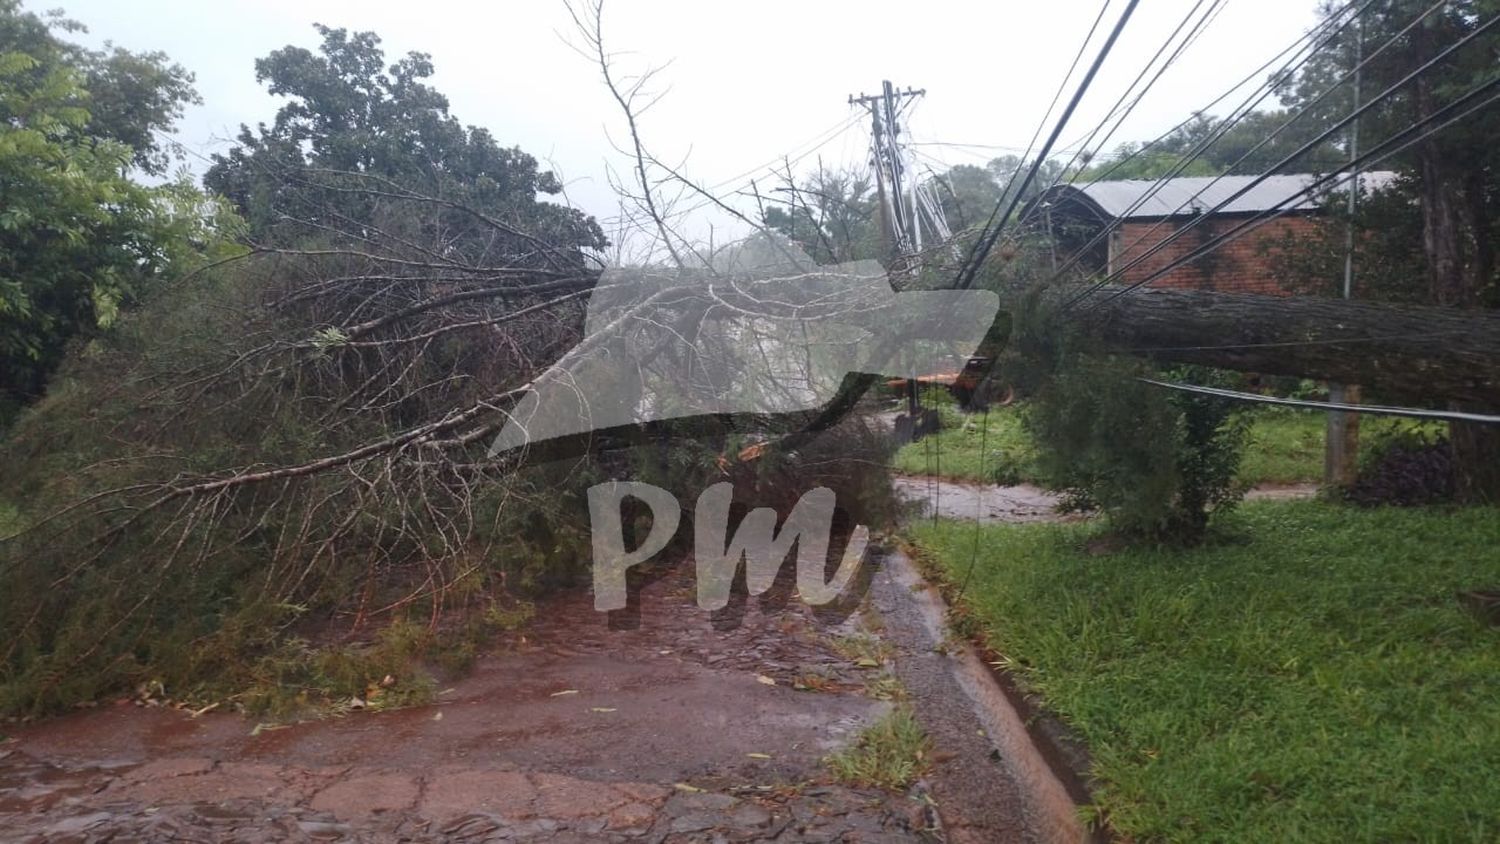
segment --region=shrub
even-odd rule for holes
[[[1047,485],[1066,492],[1066,507],[1102,510],[1121,534],[1157,541],[1195,543],[1203,538],[1211,513],[1231,509],[1244,492],[1234,481],[1247,438],[1248,420],[1228,399],[1168,390],[1138,380],[1150,376],[1211,386],[1234,382],[1234,376],[1204,367],[1179,367],[1159,372],[1143,361],[1068,348],[1069,338],[1059,333],[1062,341],[1020,343],[1024,357],[1009,364],[1031,369],[1025,378],[1035,392],[1022,417],[1038,446],[1037,469]]]
[[[1372,448],[1363,456],[1357,477],[1345,492],[1346,499],[1365,506],[1387,505],[1410,506],[1450,502],[1456,497],[1452,447],[1447,439],[1419,426],[1403,425],[1380,433],[1372,444]]]

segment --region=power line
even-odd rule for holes
[[[1074,170],[1074,165],[1088,153],[1088,148],[1095,138],[1119,111],[1119,118],[1086,158],[1091,162],[1120,128],[1145,96],[1204,29],[1223,7],[1224,0],[1216,0],[1203,14],[1187,35],[1151,78],[1122,110],[1122,106],[1193,17],[1205,0],[1199,0],[1187,13],[1096,127],[1082,140],[1079,148],[1061,169],[1048,187],[1038,192],[1038,197],[1056,188],[1066,176],[1068,185],[1075,184],[1084,172],[1082,166]],[[1024,209],[1016,228],[1022,228],[1041,204],[1037,203]],[[1057,271],[1055,245],[1052,250],[1052,270]],[[1051,237],[1050,216],[1047,235]],[[1007,242],[1013,242],[1015,238],[1013,234]]]
[[[987,236],[982,235],[960,273],[955,288],[966,289],[971,286],[978,267],[983,261],[1005,227],[1005,222],[1010,216],[1057,140],[1138,5],[1139,0],[1130,0],[1086,75],[1075,92],[1065,111],[1060,117],[1046,143],[1038,154],[1020,187],[1011,192],[1011,202],[992,233]],[[992,212],[991,223],[996,218]],[[997,202],[996,211],[1000,208]]]
[[[1096,127],[1081,141],[1069,162],[1059,172],[1058,177],[1049,188],[1054,187],[1073,166],[1087,151],[1100,131],[1120,112],[1119,118],[1115,122],[1113,127],[1097,145],[1096,152],[1104,147],[1144,97],[1202,30],[1211,17],[1222,7],[1226,0],[1214,0],[1213,5],[1199,18],[1198,22],[1130,103],[1128,107],[1122,108],[1133,92],[1176,39],[1206,0],[1197,0],[1196,4],[1192,7],[1145,65]],[[1080,170],[1075,172],[1069,180],[1070,185],[1082,174]]]
[[[986,234],[996,222],[997,216],[1009,192],[1015,184],[1015,180],[1030,157],[1035,146],[1075,72],[1096,32],[1106,16],[1111,0],[1105,0],[1059,84],[1047,109],[1040,120],[1027,146],[1020,156],[1016,166],[1007,179],[1002,192],[982,227],[980,236],[975,245],[984,240]],[[973,246],[960,269],[956,284],[961,283],[975,254]]]
[[[1162,250],[1262,183],[1282,167],[1320,145],[1366,112],[1379,105],[1419,76],[1483,33],[1500,20],[1500,16],[1496,16],[1457,41],[1387,88],[1369,102],[1361,105],[1318,135],[1284,157],[1268,171],[1255,177],[1212,207],[1195,216],[1189,223],[1180,227],[1125,265],[1080,294],[1064,306],[1065,310]],[[1297,115],[1303,114],[1345,79],[1348,74],[1337,83],[1326,90]],[[1408,30],[1432,12],[1430,10],[1407,26]],[[1205,185],[1187,203],[1198,197],[1209,185]],[[1138,282],[1113,295],[1137,288]],[[1252,148],[1257,149],[1277,133],[1273,134]],[[1278,130],[1284,129],[1296,120],[1295,116]],[[1357,70],[1374,57],[1373,55],[1355,68]],[[1389,40],[1378,52],[1393,43]],[[1210,185],[1219,180],[1222,176],[1214,179]],[[1133,247],[1142,241],[1139,237]],[[1434,8],[1444,5],[1441,1]]]
[[[1367,343],[1430,339],[1463,335],[1468,331],[1452,330],[1446,331],[1402,334],[1373,337],[1341,338],[1328,338],[1313,340],[1306,340],[1179,346],[1155,347],[1133,347],[1126,350],[1134,354],[1151,354],[1165,352],[1201,351],[1298,347],[1336,345],[1349,345]]]
[[[1500,415],[1494,415],[1457,411],[1377,405],[1353,404],[1325,401],[1294,399],[1167,381],[1141,377],[1136,381],[1169,389],[1249,402],[1365,414],[1464,422],[1475,422],[1500,425]]]
[[[1184,154],[1121,213],[1122,218],[1132,214],[1220,140],[1274,91],[1277,82],[1295,73],[1376,0],[1364,0],[1353,16],[1345,19],[1344,14],[1355,7],[1356,0],[1351,0],[1320,26],[1298,39],[1248,77],[1173,129],[1123,158],[1096,178],[1104,181],[1126,163],[1185,126],[1287,54],[1296,51],[1278,70],[1250,92],[1246,99],[1209,133]],[[1071,255],[1053,275],[1053,282],[1061,278],[1086,254],[1108,236],[1109,228],[1105,227]],[[1177,208],[1178,212],[1193,203],[1202,192],[1222,178],[1221,174]],[[1243,154],[1229,169],[1244,163],[1265,141]],[[1141,235],[1130,247],[1138,245],[1161,225],[1159,221]]]

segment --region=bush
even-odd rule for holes
[[[1370,451],[1363,456],[1357,477],[1344,493],[1349,501],[1366,506],[1383,505],[1412,506],[1451,502],[1456,496],[1453,449],[1447,439],[1419,426],[1404,425],[1382,432],[1375,441]]]
[[[1168,390],[1136,380],[1149,374],[1212,386],[1228,377],[1202,367],[1182,367],[1157,374],[1139,361],[1096,355],[1075,355],[1054,370],[1027,405],[1023,420],[1039,446],[1038,466],[1045,483],[1066,493],[1068,507],[1102,510],[1120,533],[1157,541],[1195,543],[1203,537],[1211,513],[1231,509],[1244,492],[1234,481],[1249,428],[1247,421],[1228,400]]]

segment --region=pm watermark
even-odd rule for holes
[[[875,261],[821,267],[785,240],[761,236],[720,252],[700,270],[639,269],[606,271],[589,299],[583,339],[530,385],[491,447],[492,454],[605,429],[690,417],[732,414],[769,417],[814,412],[831,402],[849,373],[911,378],[973,354],[999,311],[998,296],[983,290],[896,290]],[[698,605],[707,611],[724,608],[743,562],[747,592],[756,596],[770,589],[794,547],[797,591],[803,601],[816,606],[834,601],[855,578],[868,542],[869,528],[856,524],[831,578],[826,566],[837,504],[833,490],[822,486],[803,491],[785,517],[770,507],[755,508],[731,531],[732,484],[715,483],[699,495],[692,510]],[[622,610],[627,604],[627,573],[662,552],[677,532],[683,508],[673,492],[639,481],[615,480],[589,489],[595,607],[602,611]],[[653,515],[650,533],[634,548],[626,548],[622,504],[629,497],[643,502]]]

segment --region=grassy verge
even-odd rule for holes
[[[1017,407],[994,408],[987,414],[964,414],[948,401],[937,405],[943,419],[943,429],[938,435],[900,448],[893,459],[893,467],[902,474],[930,475],[972,482],[1036,483],[1035,447],[1022,425]],[[1256,413],[1238,478],[1251,485],[1268,484],[1316,483],[1322,480],[1325,416],[1322,412],[1277,409]],[[1370,417],[1362,420],[1361,452],[1366,453],[1386,436],[1411,422],[1388,418]]]
[[[942,417],[942,429],[938,434],[900,448],[893,457],[893,467],[902,474],[937,475],[951,479],[986,482],[1029,483],[1036,480],[1035,447],[1022,425],[1019,413],[1014,407],[995,407],[987,413],[965,414],[949,401],[935,404]]]
[[[1500,840],[1500,630],[1485,626],[1458,608],[1454,590],[1500,587],[1500,511],[1356,510],[1319,502],[1251,502],[1225,522],[1238,537],[1190,550],[1139,549],[1092,557],[1081,548],[1095,526],[988,526],[965,600],[993,647],[1009,659],[1017,675],[1085,739],[1094,758],[1097,808],[1127,840],[1295,841]],[[921,523],[914,539],[933,563],[961,577],[969,565],[973,525]]]

